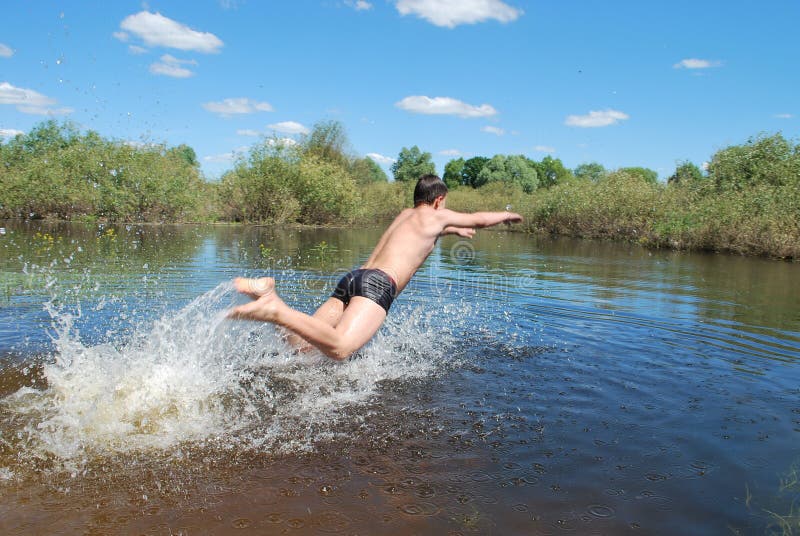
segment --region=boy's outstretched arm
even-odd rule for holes
[[[502,212],[486,212],[462,213],[446,209],[439,211],[444,224],[444,230],[451,227],[462,228],[480,228],[493,226],[504,222],[511,223],[518,223],[523,220],[522,216],[516,213],[506,211]]]

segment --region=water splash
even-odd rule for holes
[[[437,320],[433,310],[394,310],[385,327],[367,347],[345,363],[333,362],[315,353],[297,354],[288,347],[278,329],[268,324],[227,321],[225,312],[241,299],[227,282],[202,295],[177,312],[136,327],[126,340],[92,345],[84,343],[74,326],[82,311],[47,307],[53,319],[55,353],[41,370],[46,388],[24,387],[0,401],[6,415],[1,438],[17,452],[16,457],[81,464],[94,455],[113,455],[145,451],[179,452],[182,445],[204,443],[227,449],[293,450],[313,448],[315,442],[337,435],[336,423],[375,396],[384,380],[411,380],[430,376],[444,360],[447,337],[439,332],[434,340],[421,336]]]

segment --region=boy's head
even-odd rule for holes
[[[418,206],[422,204],[432,205],[437,198],[446,196],[448,192],[448,188],[441,178],[435,175],[424,175],[417,182],[414,192],[414,207]]]

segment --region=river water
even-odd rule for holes
[[[798,523],[800,456],[800,265],[763,259],[646,250],[634,245],[547,238],[485,229],[469,242],[446,236],[394,305],[384,327],[369,345],[344,364],[314,354],[294,355],[274,326],[225,320],[225,310],[242,301],[229,282],[236,275],[273,275],[286,302],[309,313],[330,293],[341,274],[365,260],[381,229],[333,230],[174,226],[117,226],[0,222],[0,532],[7,534],[59,533],[68,534],[760,534]]]

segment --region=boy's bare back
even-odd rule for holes
[[[445,208],[443,200],[441,207],[424,204],[416,207],[403,210],[385,231],[363,268],[377,268],[388,274],[395,280],[399,293],[408,283],[411,278],[431,253],[438,237],[447,230],[467,236],[472,236],[474,227],[486,227],[505,221],[520,221],[521,217],[515,214],[482,212],[469,214],[452,211]]]

